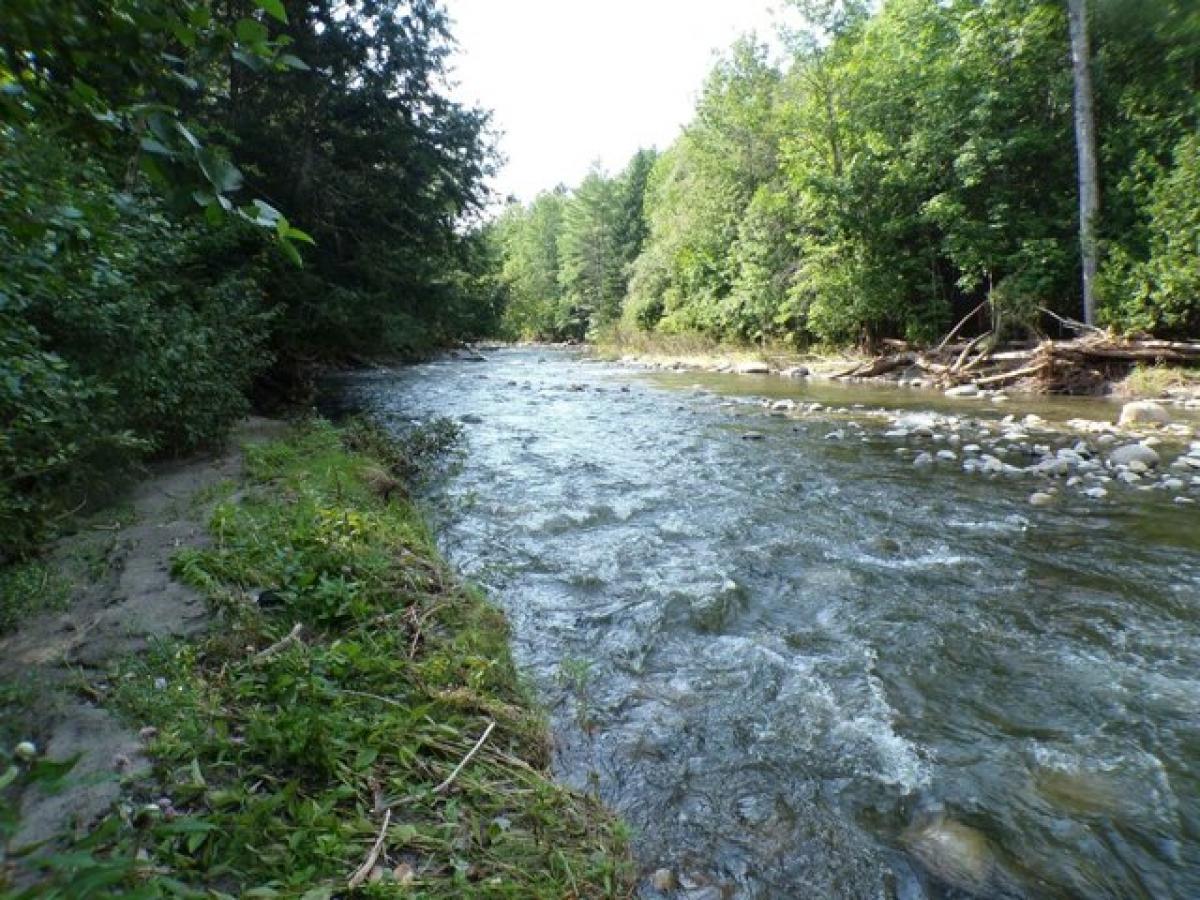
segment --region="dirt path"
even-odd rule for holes
[[[69,829],[82,830],[111,808],[129,783],[150,770],[138,735],[102,706],[110,663],[143,650],[157,639],[194,635],[209,626],[209,613],[201,595],[171,578],[171,558],[183,547],[203,547],[208,541],[206,522],[217,499],[233,490],[242,467],[242,445],[272,438],[284,429],[283,422],[250,418],[234,434],[229,451],[217,456],[157,467],[132,492],[127,504],[113,512],[121,521],[96,524],[59,542],[50,555],[50,566],[72,585],[68,609],[31,618],[16,632],[0,640],[0,685],[15,686],[22,694],[30,736],[51,760],[64,761],[79,756],[64,790],[51,794],[31,789],[20,799],[21,826],[8,848],[15,851],[47,840]]]

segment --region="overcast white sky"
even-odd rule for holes
[[[667,147],[690,118],[699,89],[714,60],[714,51],[726,50],[740,34],[755,30],[763,40],[773,36],[773,0],[446,0],[460,47],[454,64],[458,98],[494,110],[494,126],[503,133],[500,147],[508,162],[494,184],[499,191],[528,202],[537,193],[561,183],[574,187],[597,159],[610,171],[618,171],[640,146]]]

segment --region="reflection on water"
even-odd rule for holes
[[[445,415],[469,421],[464,469],[431,495],[444,549],[463,572],[487,586],[512,619],[516,654],[554,714],[560,776],[580,788],[596,790],[632,824],[645,869],[671,868],[689,897],[1196,897],[1200,892],[1200,540],[1196,508],[1174,506],[1162,492],[1125,491],[1106,503],[1030,508],[1028,483],[968,475],[951,466],[921,471],[896,453],[883,418],[836,419],[845,439],[829,440],[829,418],[771,417],[736,394],[792,396],[828,404],[978,410],[997,419],[1008,411],[905,392],[725,376],[648,376],[547,351],[503,351],[489,363],[447,362],[345,379],[337,388],[343,400],[403,420]],[[1113,416],[1111,405],[1052,402],[1036,408],[1045,417]],[[764,439],[741,440],[749,427]]]

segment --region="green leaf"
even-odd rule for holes
[[[285,68],[301,71],[309,71],[310,67],[300,58],[292,54],[282,54],[276,61]]]
[[[218,830],[219,826],[213,822],[201,819],[184,817],[156,827],[156,833],[170,835],[206,833]]]
[[[174,121],[172,117],[162,112],[151,112],[147,118],[147,126],[160,143],[169,146],[174,140],[176,132],[174,130]]]
[[[95,104],[99,102],[100,98],[98,93],[95,88],[78,78],[72,80],[72,90],[75,95],[84,102],[88,104]]]
[[[290,261],[295,265],[300,267],[304,264],[301,256],[295,245],[285,238],[279,240],[279,246]]]
[[[173,33],[178,41],[189,49],[195,47],[197,42],[197,36],[193,27],[181,22],[176,22],[171,27]]]
[[[175,125],[177,132],[195,149],[199,150],[201,147],[201,143],[182,123],[177,121]]]
[[[238,21],[235,26],[235,31],[238,41],[245,45],[255,46],[260,45],[267,41],[269,34],[267,27],[256,20],[246,18]]]
[[[243,212],[247,219],[255,224],[271,228],[275,228],[278,222],[282,218],[282,214],[271,205],[260,199],[255,199],[251,206],[246,207]]]
[[[197,154],[197,160],[205,176],[218,194],[236,191],[242,186],[243,180],[241,173],[234,165],[210,149],[202,149]]]
[[[255,0],[256,6],[279,21],[286,24],[288,21],[285,9],[282,0]]]
[[[234,48],[232,55],[235,60],[253,71],[258,72],[262,71],[264,67],[264,63],[261,57],[240,48]]]
[[[311,245],[315,245],[315,240],[309,234],[302,230],[288,225],[285,229],[282,236],[291,240],[298,240]]]
[[[358,751],[354,764],[354,770],[359,771],[364,770],[370,767],[378,757],[379,753],[378,749],[373,747],[363,747]]]

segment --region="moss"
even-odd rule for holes
[[[112,871],[160,897],[179,886],[217,896],[313,898],[348,895],[347,880],[367,856],[381,829],[385,808],[392,813],[373,882],[356,889],[364,896],[597,897],[630,895],[634,876],[621,824],[594,800],[559,786],[548,776],[547,726],[524,692],[508,649],[505,618],[478,593],[457,581],[440,557],[416,507],[373,491],[367,475],[389,465],[386,459],[347,447],[344,433],[317,423],[280,442],[249,448],[241,501],[220,503],[211,518],[212,548],[179,554],[175,574],[206,591],[221,621],[205,639],[161,646],[117,672],[116,704],[138,725],[158,729],[152,745],[160,791],[171,803],[123,818],[87,856],[108,865],[140,854],[143,866]],[[446,790],[437,791],[493,722],[494,730]]]

